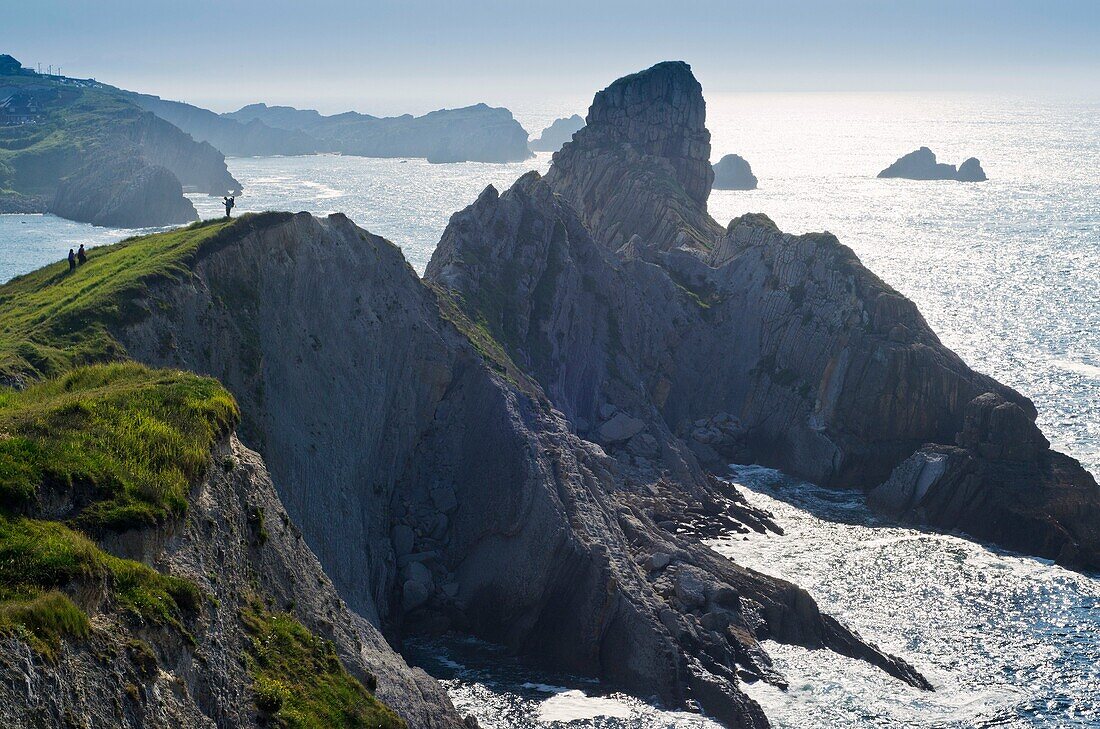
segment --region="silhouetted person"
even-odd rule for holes
[[[223,197],[223,203],[225,207],[225,217],[227,218],[231,217],[231,211],[235,204],[235,197]]]
[[[69,268],[70,272],[74,271],[77,265],[76,256],[73,249],[70,248],[68,255]]]
[[[78,248],[77,255],[78,262],[81,266],[87,261],[87,257],[83,243]]]

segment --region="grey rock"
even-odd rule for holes
[[[445,514],[451,514],[458,506],[458,502],[453,488],[449,486],[442,486],[431,489],[431,499],[436,509]]]
[[[985,174],[976,158],[968,158],[957,171],[954,165],[937,162],[935,154],[927,147],[921,147],[917,150],[903,156],[878,174],[878,178],[902,178],[920,180],[986,181]]]
[[[650,571],[658,571],[663,569],[671,562],[671,557],[669,554],[662,552],[658,552],[653,554],[648,558],[646,566]]]
[[[430,597],[430,589],[428,585],[423,582],[414,580],[409,580],[404,583],[402,591],[402,606],[404,610],[409,611],[414,610],[424,605]]]
[[[751,190],[757,188],[758,180],[751,170],[749,163],[743,158],[736,154],[727,154],[717,163],[713,166],[714,174],[713,189],[732,190]]]
[[[618,443],[627,441],[644,429],[645,423],[641,420],[632,417],[620,411],[599,428],[599,436],[607,443]]]
[[[399,557],[406,555],[412,552],[413,547],[415,540],[415,535],[412,529],[408,526],[404,524],[396,524],[392,530],[391,535],[395,554]]]

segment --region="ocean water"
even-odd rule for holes
[[[829,230],[851,247],[871,270],[914,301],[942,340],[970,363],[1034,399],[1041,425],[1055,446],[1100,472],[1100,101],[912,94],[707,94],[714,160],[731,151],[746,156],[761,184],[757,191],[714,191],[709,210],[721,223],[745,212],[766,212],[788,233]],[[876,520],[858,494],[829,492],[764,469],[741,467],[732,474],[752,502],[773,511],[787,535],[716,541],[715,548],[749,567],[791,578],[868,639],[908,659],[937,685],[934,694],[911,690],[868,666],[826,652],[768,645],[792,686],[786,693],[759,684],[748,689],[779,727],[979,726],[1046,727],[1100,726],[1100,576],[1074,573],[947,535],[930,534]],[[431,165],[421,160],[376,160],[336,156],[228,159],[229,167],[246,188],[235,212],[269,209],[345,212],[356,223],[401,245],[412,266],[422,272],[451,213],[469,204],[488,183],[504,189],[524,171],[549,167],[546,153],[524,163]],[[458,707],[479,717],[483,726],[710,727],[701,717],[663,710],[573,677],[538,674],[480,643],[455,641],[414,647],[413,655],[446,683]],[[0,216],[0,281],[62,257],[74,243],[102,244],[136,232],[98,229],[46,216]],[[923,144],[952,164],[977,155],[991,180],[979,184],[878,180],[874,175],[899,156]],[[513,110],[534,135],[556,117],[585,111],[589,95]],[[219,199],[191,196],[204,218],[220,214]]]

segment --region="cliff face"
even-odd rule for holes
[[[527,147],[527,134],[507,109],[479,104],[463,108],[438,110],[419,117],[408,115],[381,118],[352,112],[323,117],[317,111],[252,104],[224,117],[245,124],[261,123],[274,128],[303,134],[316,141],[316,150],[372,157],[420,157],[432,162],[459,162],[466,161],[499,162],[522,161],[532,156]]]
[[[67,640],[52,660],[37,654],[17,636],[5,635],[0,660],[0,721],[7,727],[57,726],[169,727],[268,726],[270,719],[257,707],[254,680],[247,663],[254,636],[241,616],[252,610],[287,611],[318,637],[329,641],[353,677],[374,688],[376,696],[399,711],[412,727],[463,727],[441,687],[423,672],[409,668],[367,621],[347,609],[281,505],[259,456],[228,436],[213,450],[205,479],[192,491],[187,519],[166,529],[133,530],[105,539],[110,552],[155,566],[160,572],[192,582],[205,597],[182,628],[137,623],[107,612],[95,616],[98,624],[88,640]]]
[[[596,95],[583,128],[555,156],[546,181],[577,209],[596,241],[615,251],[636,235],[666,247],[705,244],[720,233],[720,228],[705,212],[714,173],[710,164],[710,135],[705,126],[705,107],[700,86],[684,62],[666,62],[617,81]]]
[[[93,163],[87,163],[75,172],[61,180],[48,208],[50,212],[63,217],[102,226],[141,227],[188,223],[198,219],[194,206],[182,193],[182,188],[177,177],[163,167],[145,165],[131,157],[108,161],[101,158]]]
[[[155,96],[123,91],[126,97],[145,110],[150,112],[185,132],[199,142],[206,142],[223,154],[234,156],[302,155],[316,153],[319,149],[319,143],[301,131],[272,127],[256,119],[243,123],[208,110],[185,103],[165,100]]]
[[[740,679],[781,681],[757,642],[766,637],[864,658],[914,685],[927,685],[911,667],[878,651],[817,610],[810,596],[794,586],[741,569],[677,532],[675,524],[700,519],[732,529],[769,528],[768,517],[747,507],[733,491],[702,473],[689,453],[668,456],[679,470],[662,477],[608,457],[601,447],[580,438],[485,326],[473,323],[451,294],[420,282],[394,246],[355,227],[341,215],[318,221],[304,214],[265,223],[227,243],[198,256],[188,279],[148,289],[141,323],[116,331],[128,354],[148,363],[184,367],[218,376],[242,402],[242,436],[262,452],[291,516],[352,608],[395,633],[452,627],[504,645],[550,666],[602,678],[628,690],[679,705],[691,697],[729,725],[765,726],[760,709],[737,688]],[[676,450],[675,440],[660,432],[643,445]],[[596,247],[574,218],[571,232]]]
[[[1036,411],[1025,397],[973,370],[939,342],[913,304],[861,266],[854,254],[829,234],[784,235],[765,216],[742,216],[721,232],[688,190],[681,153],[701,137],[689,109],[703,110],[700,93],[684,64],[662,64],[618,82],[596,96],[587,126],[556,156],[544,183],[576,212],[546,213],[548,194],[537,177],[527,176],[502,197],[488,191],[473,207],[453,217],[426,275],[460,293],[499,334],[518,363],[538,379],[554,403],[582,433],[634,463],[643,445],[642,426],[660,442],[665,431],[676,434],[705,465],[721,470],[730,460],[763,462],[822,484],[872,489],[924,443],[952,444],[964,424],[966,404],[986,392],[1005,399],[1033,422]],[[1087,477],[1059,475],[1026,480],[1037,497],[1033,511],[1072,531],[1068,509],[1041,506],[1063,485],[1089,504],[1097,493]],[[636,121],[665,113],[646,109],[648,98],[656,110],[664,109],[670,89],[683,89],[678,120],[665,130],[670,139]],[[600,245],[588,247],[582,234],[547,238],[546,230],[573,230],[580,224]],[[1002,531],[993,537],[1006,544],[1028,544]],[[992,490],[988,498],[1006,504],[1014,497]],[[954,529],[958,520],[929,518],[929,522]],[[633,165],[647,149],[644,175]],[[670,448],[661,447],[661,460],[668,464]],[[539,228],[525,222],[545,217]]]

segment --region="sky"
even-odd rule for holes
[[[315,108],[323,112],[412,113],[479,102],[506,106],[549,96],[587,98],[619,76],[670,58],[689,61],[706,91],[898,91],[1050,93],[1095,98],[1100,96],[1100,0],[753,0],[635,0],[444,1],[434,0],[312,0],[305,2],[238,0],[69,0],[0,1],[0,49],[28,65],[61,66],[63,73],[226,111],[257,101]]]

